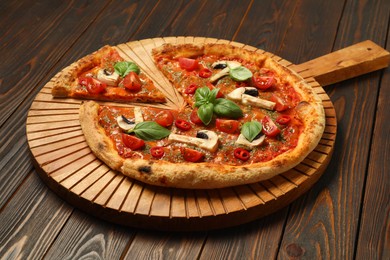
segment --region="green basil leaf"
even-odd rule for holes
[[[241,66],[235,68],[233,68],[229,70],[229,74],[232,79],[236,81],[244,81],[252,77],[253,75],[251,71],[245,67]]]
[[[217,115],[235,119],[242,117],[243,117],[243,113],[239,106],[237,104],[230,100],[222,98],[218,98],[214,104],[214,111]]]
[[[201,105],[198,110],[197,113],[202,122],[206,125],[208,125],[211,121],[213,117],[213,113],[214,105],[211,103],[206,103],[208,104]]]
[[[208,97],[208,101],[213,104],[215,103],[217,94],[218,94],[219,90],[219,88],[215,88],[211,90]]]
[[[145,121],[143,122],[137,123],[133,130],[133,131],[138,138],[148,141],[153,140],[159,140],[164,138],[168,136],[171,132],[167,129],[163,127],[155,122],[151,121]]]
[[[262,125],[260,122],[256,121],[250,121],[252,122],[247,122],[244,124],[243,125],[241,129],[241,134],[243,134],[246,139],[250,142],[251,142],[258,136],[262,129]]]
[[[127,61],[121,61],[123,62],[119,62],[115,63],[114,68],[116,73],[120,75],[122,77],[124,77],[132,71],[138,74],[140,73],[140,69],[136,63]]]
[[[203,88],[198,88],[195,93],[195,105],[196,107],[200,107],[200,106],[208,103],[209,102],[210,90],[208,87],[201,87]]]

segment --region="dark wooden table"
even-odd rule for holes
[[[326,91],[334,104],[338,120],[338,131],[333,157],[321,179],[304,195],[290,205],[275,213],[250,223],[221,230],[186,233],[162,232],[125,227],[97,219],[65,202],[46,186],[36,173],[27,143],[25,126],[28,110],[37,93],[57,72],[77,59],[107,44],[113,45],[148,38],[171,36],[203,36],[236,41],[266,50],[296,64],[301,63],[364,40],[370,40],[389,50],[390,0],[300,0],[256,1],[252,0],[234,1],[230,0],[198,1],[158,1],[154,0],[134,1],[114,1],[2,0],[0,4],[0,240],[0,259],[79,259],[83,257],[97,259],[272,259],[276,258],[309,259],[390,259],[390,136],[390,102],[390,69],[381,70],[326,87]]]

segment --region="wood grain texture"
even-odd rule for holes
[[[368,168],[367,179],[365,189],[365,194],[363,199],[361,227],[358,234],[358,240],[356,258],[361,259],[390,259],[390,198],[389,194],[390,188],[390,180],[389,176],[390,168],[390,164],[389,160],[390,156],[390,139],[389,135],[390,123],[386,118],[390,96],[390,71],[386,70],[382,80],[378,98],[378,104],[375,117],[376,119],[370,155],[370,161]],[[387,40],[387,48],[390,48],[389,37]]]
[[[36,173],[32,172],[26,181],[21,185],[20,190],[13,198],[11,202],[7,204],[0,214],[0,221],[3,225],[0,225],[0,256],[5,259],[41,259],[52,242],[56,238],[72,211],[71,207],[48,190],[38,177]]]
[[[362,197],[370,148],[371,138],[373,132],[372,125],[374,121],[379,86],[380,72],[374,72],[343,83],[342,87],[338,85],[330,86],[326,89],[335,107],[337,114],[338,135],[332,160],[322,178],[307,195],[292,204],[291,211],[284,234],[279,255],[279,259],[286,259],[296,256],[311,259],[321,258],[342,259],[354,259],[357,248],[356,234],[361,226],[358,221],[362,203]],[[383,47],[388,29],[389,5],[388,1],[347,1],[344,12],[355,14],[343,18],[340,23],[333,48],[337,50],[368,38]],[[376,17],[365,18],[368,14],[376,12]],[[379,165],[383,165],[383,161],[375,161]],[[315,38],[322,42],[322,37]]]
[[[155,187],[146,185],[117,174],[98,161],[83,140],[83,135],[79,127],[77,107],[82,101],[71,99],[58,99],[51,96],[50,89],[56,78],[52,78],[37,96],[31,107],[27,121],[27,135],[32,153],[40,170],[40,175],[51,188],[68,200],[71,204],[116,223],[147,228],[177,230],[196,230],[220,228],[245,223],[271,213],[290,203],[314,184],[324,171],[332,153],[336,132],[336,120],[333,105],[319,84],[312,78],[306,78],[314,90],[322,97],[325,110],[327,127],[324,132],[329,135],[318,146],[300,165],[289,171],[257,185],[247,185],[216,190],[217,192],[205,190],[184,191],[181,196],[172,189]],[[214,38],[192,37],[168,37],[129,42],[117,46],[123,56],[139,60],[139,67],[157,81],[164,78],[155,65],[150,55],[153,48],[165,42],[180,43],[228,42]],[[166,90],[172,102],[165,106],[175,108],[182,102],[178,93]],[[230,43],[243,48],[254,48],[237,42]],[[173,88],[168,82],[162,80],[163,88]],[[181,207],[173,204],[176,200],[180,202]],[[42,103],[48,104],[46,110]],[[132,202],[127,202],[130,197]],[[133,222],[129,223],[130,218]]]

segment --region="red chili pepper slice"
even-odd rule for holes
[[[165,151],[163,147],[159,146],[155,146],[150,149],[150,152],[153,157],[158,158],[158,159],[163,157],[165,153]]]
[[[189,94],[190,95],[194,94],[199,87],[199,86],[195,84],[192,84],[188,86],[184,91],[185,94]]]
[[[250,157],[250,153],[249,151],[242,148],[237,148],[234,150],[234,154],[235,158],[239,159],[243,161],[247,161]]]
[[[175,122],[175,126],[184,131],[187,131],[191,129],[191,125],[190,122],[178,118]]]

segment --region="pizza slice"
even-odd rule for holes
[[[91,99],[96,100],[118,102],[143,102],[162,103],[166,101],[165,97],[161,91],[155,86],[153,82],[140,68],[135,62],[124,60],[115,48],[110,46],[105,46],[97,51],[81,59],[64,69],[54,83],[51,94],[55,97],[68,97],[87,100]]]

